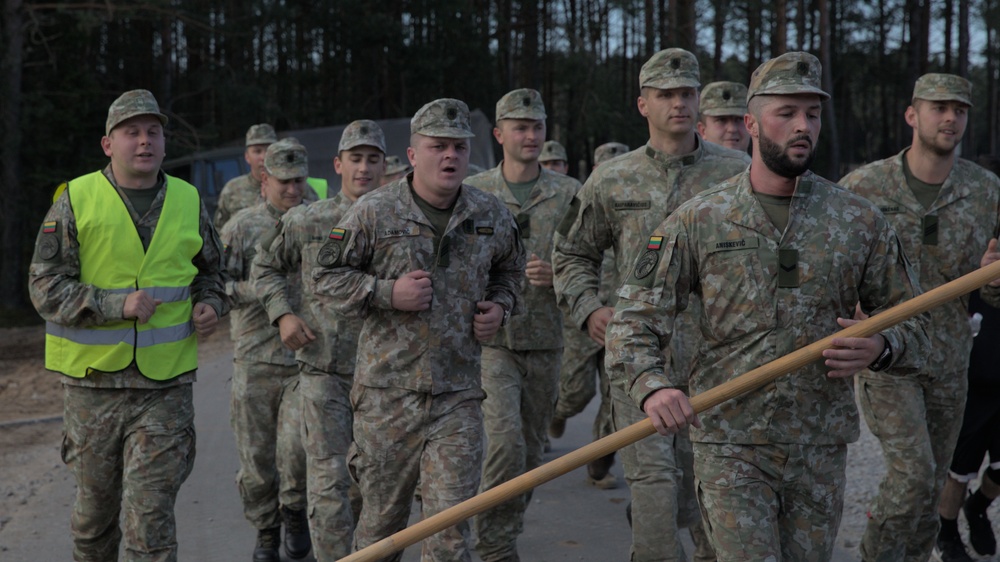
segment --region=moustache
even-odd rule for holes
[[[805,141],[811,149],[814,143],[808,135],[801,135],[794,138],[789,141],[786,145],[786,147],[790,147],[792,145],[801,141]]]

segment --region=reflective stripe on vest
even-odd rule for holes
[[[77,225],[77,239],[80,244],[80,281],[114,294],[128,294],[140,289],[161,302],[148,322],[140,324],[134,320],[114,320],[99,326],[71,327],[48,323],[46,338],[46,367],[73,377],[83,377],[92,372],[118,372],[134,363],[143,375],[154,380],[166,380],[195,369],[197,365],[197,341],[191,317],[190,285],[198,269],[191,262],[203,246],[199,232],[200,202],[196,188],[168,175],[163,207],[148,250],[144,250],[133,221],[121,196],[100,171],[71,181],[68,188],[70,199]]]

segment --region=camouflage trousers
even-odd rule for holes
[[[846,445],[759,444],[754,445],[694,443],[694,451],[698,496],[703,512],[706,530],[711,537],[719,562],[744,561],[775,562],[787,561],[814,562],[831,560],[841,517],[845,484]]]
[[[564,323],[564,337],[565,347],[563,352],[559,383],[558,400],[555,407],[555,418],[568,419],[582,412],[597,393],[599,383],[601,401],[598,413],[594,419],[592,433],[595,440],[605,437],[613,432],[610,401],[610,388],[607,374],[604,368],[604,349],[595,342],[583,331],[576,328],[569,323]]]
[[[546,433],[555,404],[562,349],[521,351],[484,346],[482,353],[482,380],[486,398],[482,403],[487,446],[482,471],[481,491],[485,491],[541,465]],[[478,540],[476,550],[484,562],[508,560],[517,554],[516,542],[523,529],[523,517],[532,496],[529,491],[475,517],[474,522]]]
[[[306,509],[306,462],[301,436],[301,407],[298,389],[299,382],[298,367],[238,361],[234,363],[230,413],[240,464],[237,481],[246,519],[258,530],[276,527],[281,524],[279,505],[294,510]]]
[[[118,519],[123,520],[125,560],[169,562],[177,561],[176,524],[174,510],[177,493],[193,468],[195,453],[194,412],[191,383],[160,389],[102,389],[64,385],[64,433],[61,451],[62,458],[76,479],[77,493],[71,516],[71,530],[74,542],[73,559],[79,562],[117,561],[122,535]]]
[[[965,372],[903,376],[865,371],[858,375],[856,384],[859,403],[866,422],[881,444],[887,470],[871,509],[871,515],[862,538],[860,551],[865,561],[925,561],[930,556],[940,525],[937,506],[961,427],[968,382]]]
[[[686,431],[670,437],[653,435],[623,448],[619,451],[622,460],[626,482],[630,489],[632,500],[632,540],[630,560],[635,562],[684,561],[686,557],[678,537],[678,529],[699,525],[701,517],[696,500],[692,467],[693,457],[689,436]],[[648,418],[635,404],[619,384],[611,384],[612,413],[616,431]]]
[[[351,375],[318,374],[303,364],[299,377],[299,391],[302,407],[302,440],[306,455],[308,515],[314,557],[320,562],[333,561],[347,556],[351,550],[354,528],[354,512],[351,494],[352,483],[347,466],[347,455],[352,439],[352,412],[350,403]]]
[[[474,496],[479,487],[483,453],[482,389],[473,389],[436,395],[397,388],[376,388],[355,384],[351,392],[351,400],[354,411],[354,443],[348,457],[352,476],[358,483],[364,501],[355,533],[354,548],[359,550],[406,528],[418,482],[422,501],[422,514],[424,519]],[[421,562],[471,561],[469,523],[465,521],[423,540]],[[402,552],[385,559],[397,562],[402,559]]]

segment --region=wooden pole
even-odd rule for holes
[[[428,518],[344,558],[340,562],[375,562],[421,540],[567,473],[577,468],[655,433],[652,424],[648,418],[567,454]],[[763,386],[777,378],[822,358],[822,352],[832,347],[833,338],[856,337],[868,337],[942,304],[971,292],[995,279],[1000,278],[1000,260],[936,288],[800,349],[768,363],[691,398],[693,409],[698,413]]]

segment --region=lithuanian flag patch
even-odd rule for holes
[[[332,228],[330,233],[329,238],[335,240],[343,240],[346,235],[347,230],[340,228]]]
[[[49,221],[44,223],[43,224],[43,233],[52,233],[56,232],[58,223],[55,221]]]
[[[654,250],[659,250],[662,244],[663,238],[662,236],[651,236],[647,245],[647,249]]]

